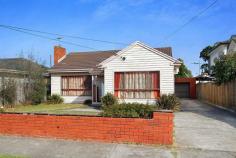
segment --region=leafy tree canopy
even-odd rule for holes
[[[212,46],[208,46],[204,48],[200,53],[200,58],[202,58],[205,62],[208,61],[210,56],[209,55],[213,48]]]
[[[179,69],[179,73],[175,75],[177,76],[175,77],[192,77],[192,73],[191,72],[186,66],[187,65],[185,65],[183,60],[179,58],[178,60],[182,62],[182,63]]]
[[[217,61],[216,59],[215,66],[212,67],[213,71],[213,74],[215,74],[216,82],[219,84],[229,82],[235,79],[236,79],[236,51],[235,53],[221,56]]]

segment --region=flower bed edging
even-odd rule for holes
[[[58,115],[24,114],[4,113],[0,114],[0,134],[38,137],[57,138],[79,140],[94,140],[106,142],[131,143],[152,144],[169,145],[173,144],[173,120],[174,114],[170,111],[157,111],[153,113],[153,119],[129,118],[116,118],[100,117],[78,116],[64,115],[56,116]]]

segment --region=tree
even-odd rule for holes
[[[38,59],[37,61],[32,53],[29,53],[29,54],[26,60],[23,56],[24,61],[23,59],[19,64],[20,64],[22,68],[26,73],[26,82],[24,87],[24,91],[25,95],[26,103],[34,104],[38,104],[44,101],[46,97],[46,82],[43,75],[46,71],[47,69],[43,64],[39,64]]]
[[[213,71],[214,76],[215,74],[216,81],[219,85],[220,84],[232,81],[232,80],[236,79],[236,52],[234,52],[234,53],[226,55],[224,55],[220,56],[220,58],[216,60],[215,65],[212,67]]]
[[[209,55],[213,48],[212,46],[208,46],[204,48],[200,53],[200,58],[204,59],[202,60],[206,62],[209,60],[210,56]]]
[[[179,73],[175,75],[177,76],[175,77],[184,77],[182,78],[187,77],[192,77],[192,73],[191,72],[186,66],[187,65],[185,65],[183,60],[179,58],[178,60],[182,62],[182,63],[179,69]]]
[[[200,58],[202,58],[205,63],[201,65],[201,70],[202,68],[203,72],[208,73],[209,72],[209,68],[208,61],[210,57],[209,55],[213,48],[212,46],[208,46],[204,48],[200,53]]]

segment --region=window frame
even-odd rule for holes
[[[90,75],[69,75],[67,76],[61,76],[61,96],[74,96],[72,97],[77,96],[92,96],[92,76]],[[84,88],[76,89],[78,88],[73,89],[65,88],[67,89],[63,88],[63,78],[66,78],[67,82],[67,87],[69,87],[69,78],[74,77],[83,77],[86,76],[90,78],[90,84],[91,82],[90,88]],[[63,91],[64,92],[66,91],[90,91],[91,95],[63,95]]]
[[[156,70],[158,71],[118,71],[114,72],[114,92],[115,96],[119,99],[156,99],[160,98],[160,71]],[[156,82],[158,83],[157,87],[159,88],[143,89],[128,89],[120,88],[116,88],[116,73],[124,74],[127,73],[145,73],[150,74],[148,73],[152,73],[155,72],[157,73],[157,80]],[[157,92],[158,94],[158,96],[153,98],[146,98],[148,97],[140,98],[125,98],[119,97],[118,96],[116,92],[120,92],[118,91],[123,92],[121,91],[130,92]],[[122,81],[125,82],[125,80]],[[135,86],[135,83],[134,84]]]

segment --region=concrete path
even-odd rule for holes
[[[163,147],[145,146],[141,145],[121,144],[104,143],[94,142],[76,141],[60,140],[52,139],[32,138],[8,136],[0,136],[0,154],[8,154],[20,156],[25,156],[35,158],[140,158],[144,157],[147,158],[164,157],[173,158],[171,151]]]
[[[170,147],[160,146],[150,146],[126,144],[116,144],[108,143],[90,142],[74,141],[50,139],[35,138],[8,136],[0,136],[0,155],[3,154],[20,155],[35,158],[142,158],[140,157],[149,158],[236,158],[236,117],[232,114],[201,103],[195,100],[182,100],[183,106],[183,111],[181,112],[175,113],[175,139],[176,141],[174,145]]]
[[[236,114],[231,113],[209,105],[200,102],[196,100],[182,100],[182,112],[175,113],[175,131],[176,147],[183,148],[190,148],[213,151],[236,152]]]

